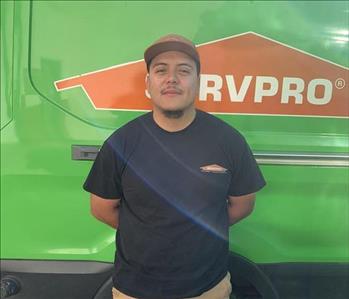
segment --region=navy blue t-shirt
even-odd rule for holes
[[[237,196],[256,192],[264,186],[265,182],[248,145],[243,137],[235,130],[227,124],[210,114],[197,110],[196,117],[190,125],[181,131],[169,132],[162,129],[154,121],[151,112],[135,119],[113,133],[103,145],[94,163],[84,186],[85,190],[107,199],[121,199],[119,222],[116,239],[115,273],[113,277],[114,286],[122,292],[130,296],[143,299],[173,299],[197,296],[215,286],[227,274],[228,244],[228,232],[229,226],[227,208],[228,195]]]

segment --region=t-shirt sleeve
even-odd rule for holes
[[[232,174],[232,178],[229,189],[229,195],[234,196],[239,196],[257,192],[259,190],[264,187],[266,183],[261,171],[257,163],[249,146],[243,137],[240,150],[241,150],[240,154],[232,152],[233,157],[232,157],[231,161],[234,161],[231,170]]]
[[[106,199],[118,199],[122,197],[121,180],[120,165],[121,161],[118,159],[118,155],[110,144],[106,141],[101,148],[94,162],[85,182],[83,186],[84,190]]]

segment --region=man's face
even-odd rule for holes
[[[180,117],[186,111],[194,108],[194,104],[199,88],[199,76],[197,73],[196,64],[189,56],[184,53],[175,51],[169,51],[160,54],[153,59],[150,65],[149,72],[146,82],[147,89],[151,97],[154,111],[159,111],[170,117]]]

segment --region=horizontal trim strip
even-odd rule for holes
[[[113,264],[105,262],[85,261],[74,261],[34,260],[0,260],[1,272],[8,272],[31,273],[72,274],[90,274],[103,273],[113,270]]]
[[[0,260],[1,272],[35,273],[67,274],[94,274],[107,272],[113,270],[114,266],[113,263],[93,261],[81,261],[59,260],[21,260],[3,259]],[[349,272],[349,261],[344,262],[292,262],[258,263],[258,266],[267,273],[273,271],[274,269],[280,272],[283,268],[288,270],[284,273],[294,273],[305,274],[310,272],[304,270],[309,268],[316,269],[315,273],[320,273],[321,270],[326,271],[329,269],[336,269],[335,274],[340,273],[342,268],[348,276]]]
[[[283,152],[255,152],[254,155],[258,163],[262,165],[293,165],[310,166],[345,167],[349,167],[349,155],[342,153],[335,154],[329,153],[305,153]]]
[[[349,154],[341,153],[336,154],[330,153],[309,153],[287,152],[258,152],[258,151],[253,153],[259,165],[290,165],[313,166],[341,167],[349,167]],[[78,160],[93,161],[98,153],[100,146],[82,145],[72,145],[72,160]]]

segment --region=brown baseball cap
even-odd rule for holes
[[[158,55],[164,52],[171,51],[177,51],[182,52],[186,54],[192,58],[195,62],[197,67],[197,73],[200,74],[200,58],[197,50],[195,45],[188,39],[180,35],[176,34],[169,34],[162,37],[157,40],[150,46],[145,50],[144,55],[144,59],[146,63],[148,72],[152,59]]]

